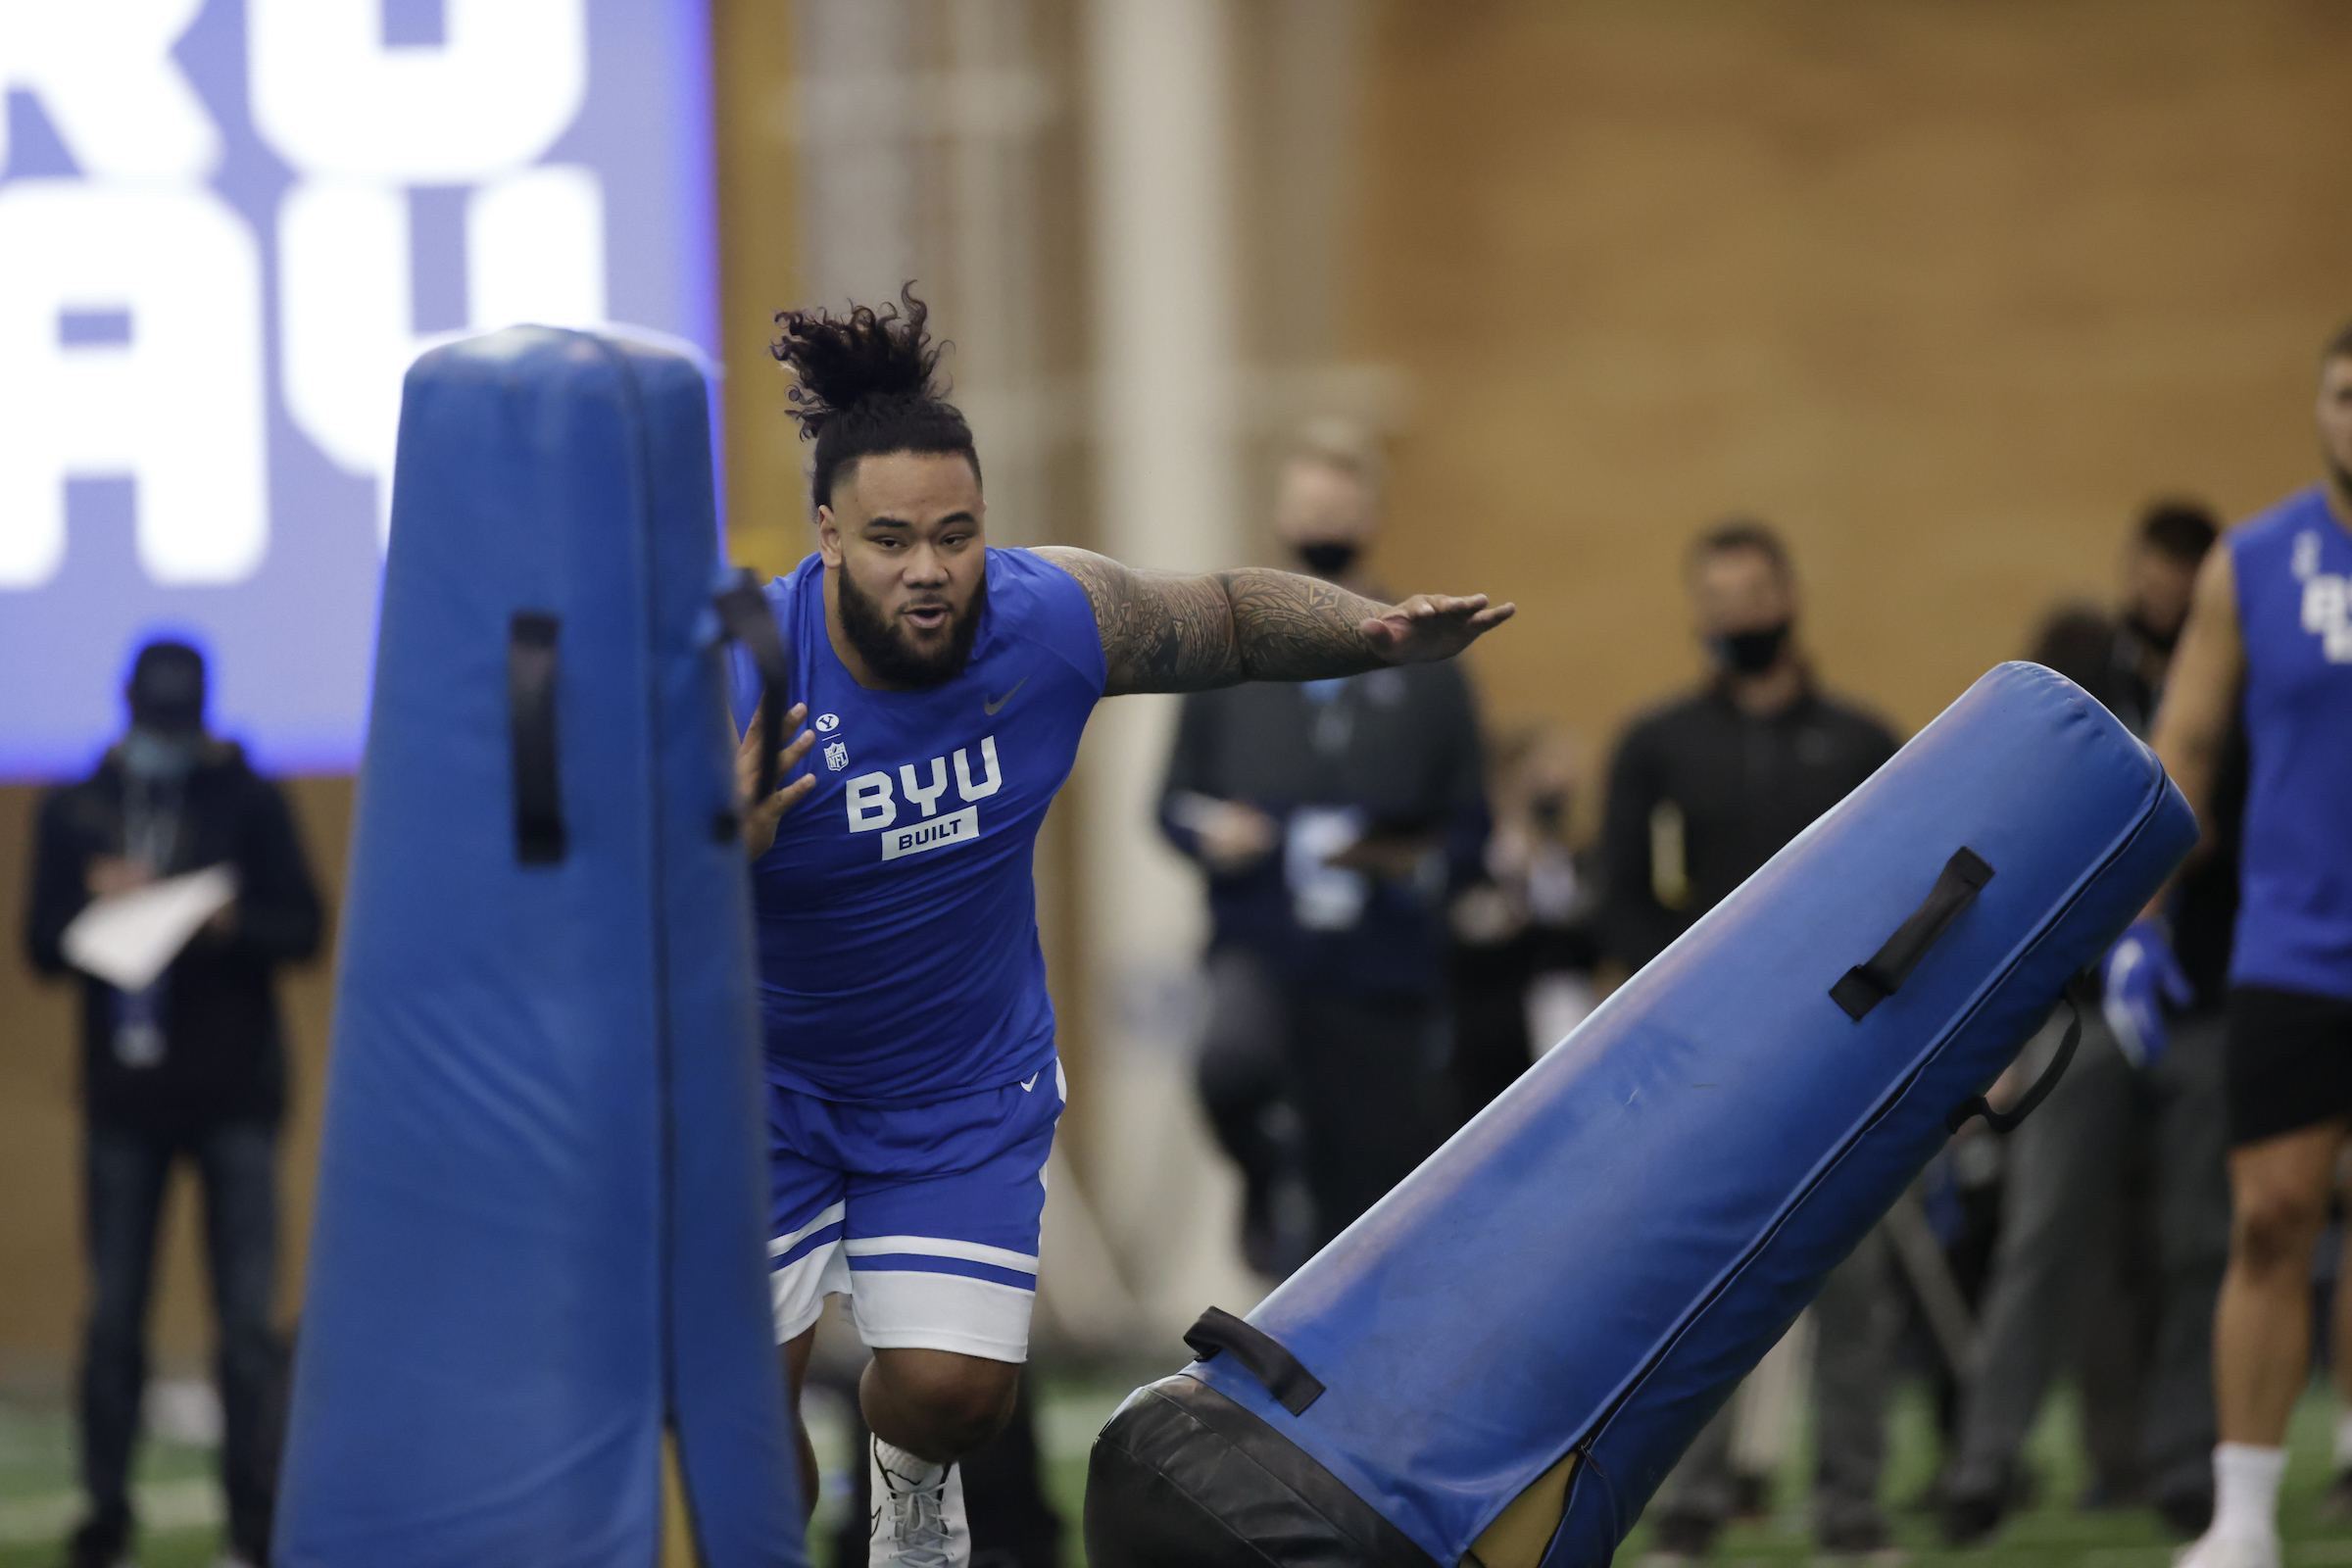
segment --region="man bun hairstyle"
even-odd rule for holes
[[[944,346],[932,344],[925,329],[929,308],[912,294],[910,282],[901,290],[898,304],[876,308],[854,304],[840,318],[822,310],[777,312],[773,319],[782,333],[769,345],[772,356],[795,371],[798,384],[788,392],[789,411],[805,438],[816,441],[811,479],[812,504],[828,506],[839,470],[862,457],[895,453],[961,455],[979,478],[980,468],[970,428],[959,411],[947,402],[934,378]]]

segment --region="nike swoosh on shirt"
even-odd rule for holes
[[[984,713],[991,717],[1026,684],[1027,676],[1000,697],[991,700],[984,695]]]
[[[1020,1087],[1026,1092],[1032,1091],[1040,1073],[1033,1073],[1029,1079],[1021,1083]]]

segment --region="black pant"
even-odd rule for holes
[[[1228,949],[1211,955],[1206,965],[1207,1017],[1196,1072],[1197,1093],[1217,1142],[1241,1171],[1251,1210],[1262,1208],[1298,1165],[1297,1136],[1283,1045],[1283,1005],[1280,994],[1262,964],[1248,953]]]
[[[1286,1049],[1292,1091],[1303,1133],[1305,1179],[1314,1203],[1318,1247],[1336,1236],[1406,1176],[1435,1148],[1437,1119],[1432,1102],[1443,1059],[1434,1033],[1435,1010],[1425,999],[1408,995],[1368,996],[1291,989],[1286,991]]]
[[[1444,1052],[1437,1030],[1439,1014],[1427,999],[1409,994],[1382,996],[1323,991],[1277,981],[1253,956],[1228,948],[1208,959],[1209,1016],[1197,1076],[1201,1102],[1219,1143],[1240,1167],[1253,1197],[1262,1197],[1295,1167],[1302,1176],[1314,1210],[1308,1252],[1337,1235],[1406,1175],[1436,1147]],[[1277,1136],[1273,1109],[1286,1103],[1296,1119],[1296,1138]],[[1274,1272],[1287,1273],[1305,1251]]]
[[[182,1154],[194,1161],[203,1185],[206,1245],[218,1331],[218,1379],[223,1413],[223,1478],[230,1544],[255,1561],[265,1560],[277,1467],[281,1355],[270,1322],[276,1253],[275,1129],[268,1124],[235,1121],[172,1138],[103,1126],[88,1129],[86,1152],[87,1240],[94,1286],[80,1379],[81,1475],[95,1520],[106,1530],[130,1525],[128,1481],[147,1375],[146,1341],[158,1224],[172,1166]]]
[[[1450,955],[1450,998],[1453,1015],[1449,1075],[1454,1102],[1447,1121],[1457,1126],[1479,1112],[1526,1072],[1533,1059],[1527,1009],[1529,991],[1534,978],[1537,944],[1532,934],[1524,932],[1509,942],[1489,946],[1455,945]]]

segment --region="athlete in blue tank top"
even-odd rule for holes
[[[847,1294],[871,1360],[859,1389],[873,1443],[872,1562],[949,1564],[969,1556],[955,1460],[988,1440],[1009,1414],[1033,1304],[1045,1162],[1064,1097],[1034,912],[1033,842],[1098,699],[1118,693],[1201,690],[1252,679],[1299,681],[1451,656],[1512,612],[1480,597],[1417,596],[1388,607],[1310,577],[1253,568],[1195,576],[1138,571],[1079,549],[987,549],[979,461],[965,420],[933,390],[923,306],[904,294],[905,312],[786,313],[776,353],[799,372],[794,413],[815,443],[812,478],[820,551],[767,590],[790,665],[790,726],[779,790],[757,802],[756,681],[737,667],[746,846],[753,859],[771,1152],[771,1287],[795,1405],[823,1295]]]
[[[2278,1568],[2276,1500],[2287,1420],[2306,1377],[2311,1264],[2352,1120],[2352,324],[2323,354],[2318,415],[2327,478],[2238,527],[2206,560],[2156,724],[2155,748],[2174,779],[2202,813],[2234,710],[2242,716],[2250,759],[2227,1039],[2234,1222],[2214,1333],[2221,1445],[2217,1449],[2215,1522],[2181,1559],[2184,1568]],[[2121,975],[2145,1016],[2161,1027],[2152,982],[2166,969],[2157,905],[2126,940],[2147,958]]]
[[[792,673],[794,703],[808,710],[813,746],[803,772],[814,784],[754,870],[767,1078],[780,1088],[837,1102],[935,1101],[1022,1082],[1054,1065],[1054,1024],[1033,907],[1032,847],[1049,806],[1069,772],[1081,733],[1107,676],[1090,599],[1069,571],[1029,551],[989,549],[971,650],[959,673],[929,688],[867,690],[834,650],[827,630],[827,561],[815,555],[767,588]],[[746,668],[735,701],[748,713],[758,686]]]

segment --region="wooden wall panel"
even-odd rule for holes
[[[74,1007],[70,985],[37,984],[24,958],[24,921],[32,855],[31,834],[40,792],[24,786],[0,789],[0,1392],[12,1385],[62,1386],[75,1314],[84,1297],[79,1250],[78,1121],[75,1111]]]
[[[789,378],[767,352],[774,311],[805,303],[801,292],[794,148],[798,113],[793,76],[793,8],[782,0],[715,0],[712,7],[720,274],[720,353],[728,371],[722,395],[729,542],[735,560],[767,575],[783,572],[814,547],[807,516],[806,447],[784,414]]]
[[[1348,351],[1401,366],[1415,390],[1396,457],[1387,572],[1395,583],[1514,596],[1524,614],[1477,659],[1498,711],[1566,717],[1606,736],[1630,710],[1698,672],[1678,585],[1678,555],[1697,527],[1733,510],[1761,513],[1791,538],[1809,593],[1807,634],[1827,677],[1914,728],[2023,641],[2039,609],[2062,593],[2104,595],[2132,512],[2155,492],[2196,492],[2240,515],[2316,476],[2310,402],[2317,345],[2352,307],[2352,10],[2297,0],[1695,0],[1670,5],[1391,1],[1378,8],[1368,72]]]

